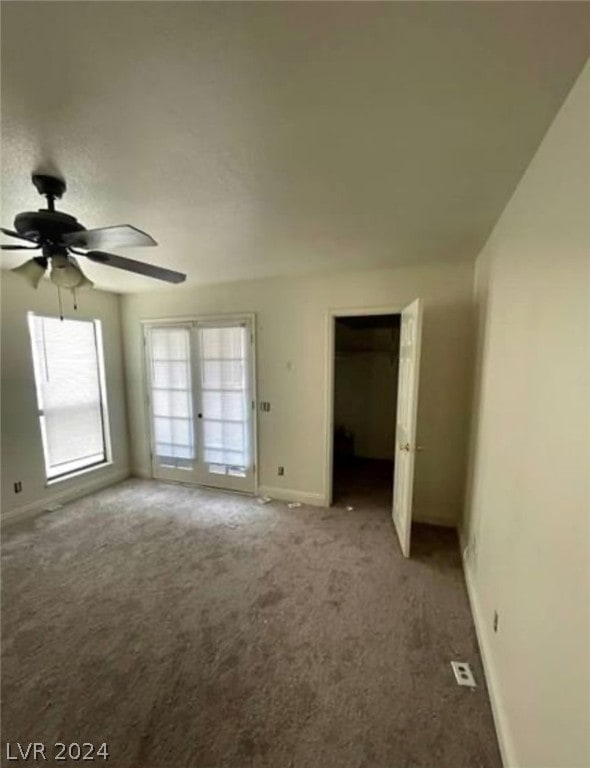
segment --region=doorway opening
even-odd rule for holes
[[[334,318],[333,435],[332,486],[332,501],[342,505],[392,508],[394,465],[396,454],[396,427],[401,317],[399,313],[370,315],[340,316]]]

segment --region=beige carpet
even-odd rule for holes
[[[112,768],[500,768],[500,762],[454,532],[416,525],[413,561],[402,561],[385,505],[370,499],[354,509],[290,509],[279,501],[263,506],[248,497],[132,479],[4,533],[2,551],[3,742],[108,742]],[[449,663],[454,659],[470,661],[479,685],[475,691],[455,686]]]

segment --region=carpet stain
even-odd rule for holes
[[[278,589],[274,589],[268,591],[256,598],[253,604],[254,607],[263,609],[272,607],[284,600],[286,596],[282,590]]]

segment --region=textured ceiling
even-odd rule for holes
[[[32,169],[57,169],[67,178],[68,190],[59,207],[77,216],[88,228],[128,222],[152,233],[160,247],[120,252],[187,272],[189,283],[449,260],[475,258],[590,52],[590,4],[584,2],[392,3],[2,2],[2,224],[10,227],[15,213],[43,205],[29,179]],[[162,288],[163,284],[87,262],[87,273],[101,287],[121,292]],[[5,268],[23,260],[3,254]]]

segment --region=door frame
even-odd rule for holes
[[[331,507],[333,503],[333,447],[335,364],[335,321],[341,317],[392,315],[400,315],[404,307],[399,305],[393,306],[380,306],[374,307],[335,308],[328,309],[326,315],[326,357],[325,361],[326,379],[325,422],[324,431],[325,447],[324,501],[326,506]]]
[[[249,322],[252,332],[252,344],[251,386],[252,400],[254,404],[252,423],[252,445],[254,465],[254,496],[258,495],[259,481],[258,429],[258,408],[257,385],[258,376],[256,343],[257,337],[256,312],[240,312],[238,313],[222,313],[191,315],[184,315],[175,317],[155,318],[145,318],[140,320],[142,351],[142,365],[143,407],[144,417],[148,427],[146,431],[147,445],[149,456],[150,476],[153,480],[153,428],[151,415],[150,392],[150,385],[147,374],[148,356],[148,345],[147,330],[152,326],[172,326],[187,323],[229,323],[239,321]],[[197,487],[213,487],[198,483],[189,483]],[[160,482],[182,482],[184,481],[165,480]],[[244,491],[229,491],[235,493],[244,493]],[[217,489],[223,491],[227,489]]]

